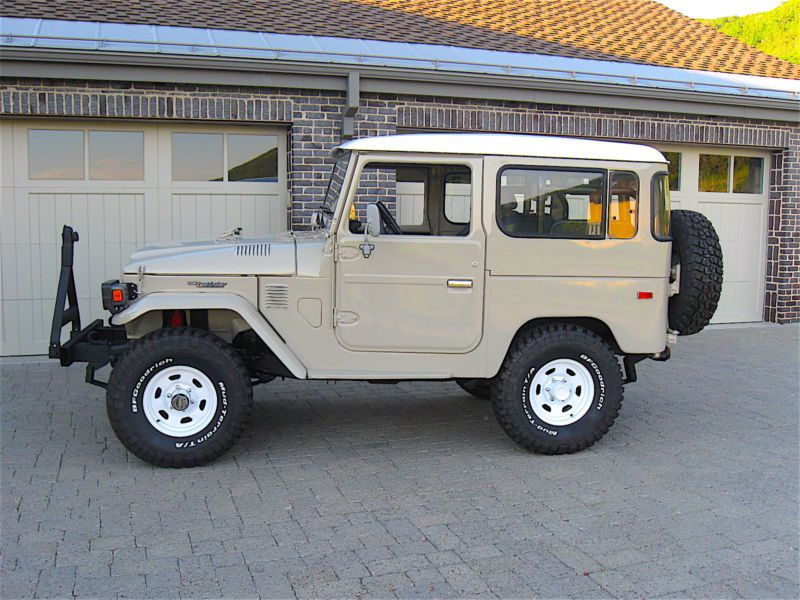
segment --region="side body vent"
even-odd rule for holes
[[[236,256],[270,256],[270,243],[253,243],[251,244],[239,244],[236,248]]]
[[[265,285],[264,306],[265,309],[287,309],[289,304],[289,295],[288,286],[276,284]]]

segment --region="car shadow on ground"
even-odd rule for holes
[[[335,447],[342,451],[349,447],[357,454],[365,447],[394,447],[401,449],[413,445],[417,452],[420,447],[447,447],[451,450],[492,446],[504,452],[517,447],[506,436],[496,421],[489,402],[471,396],[451,382],[405,383],[390,385],[349,382],[340,384],[282,382],[256,387],[254,408],[250,424],[243,436],[243,444],[249,452],[267,451],[272,455],[294,454]]]

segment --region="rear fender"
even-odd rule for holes
[[[240,296],[228,293],[165,293],[155,292],[141,297],[133,302],[129,307],[111,317],[111,324],[116,325],[126,325],[155,311],[172,310],[226,310],[238,314],[256,333],[296,378],[303,379],[307,378],[307,370],[297,357],[253,305]]]

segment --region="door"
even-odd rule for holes
[[[476,347],[482,337],[485,239],[480,222],[479,198],[482,169],[480,159],[425,160],[421,157],[403,157],[402,161],[392,157],[361,156],[354,177],[357,184],[350,187],[346,216],[352,203],[356,206],[357,221],[341,223],[338,232],[336,271],[336,336],[343,346],[354,351],[465,353]],[[394,216],[401,233],[387,231],[366,240],[362,232],[366,204],[381,201]]]
[[[761,151],[715,147],[689,146],[661,146],[670,163],[670,180],[672,208],[698,211],[707,216],[714,225],[722,246],[724,275],[721,299],[712,323],[754,322],[763,320],[763,307],[765,292],[767,210],[769,154]]]
[[[75,273],[83,322],[108,317],[101,307],[100,284],[106,279],[117,278],[133,250],[148,243],[212,237],[231,227],[242,225],[246,235],[273,233],[286,229],[286,192],[285,133],[279,130],[253,127],[218,127],[114,121],[20,120],[0,123],[0,149],[2,153],[2,188],[0,192],[0,353],[5,355],[46,353],[59,267],[60,230],[64,224],[72,224],[81,236],[75,252]]]

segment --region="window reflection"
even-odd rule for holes
[[[176,181],[223,181],[223,134],[203,133],[172,133],[172,179]]]
[[[83,131],[61,130],[43,130],[29,129],[28,134],[28,162],[29,178],[39,180],[84,179],[84,140]]]
[[[668,182],[668,173],[654,175],[652,186],[653,201],[652,212],[652,232],[655,238],[659,240],[665,240],[669,239],[670,231],[670,213],[671,209],[670,200],[670,192]]]
[[[733,191],[736,193],[745,193],[760,194],[763,190],[763,159],[756,157],[748,157],[736,156],[734,158]]]
[[[459,224],[466,224],[470,223],[471,217],[471,177],[469,173],[450,173],[445,180],[445,204],[444,211],[446,219],[452,223]]]
[[[704,192],[729,192],[730,166],[730,156],[701,154],[699,162],[699,191]]]
[[[669,189],[672,191],[680,191],[681,173],[681,162],[682,156],[680,152],[661,152],[669,162],[668,168],[669,178]]]
[[[252,134],[228,134],[228,181],[278,182],[278,141],[277,136]]]
[[[89,131],[89,178],[93,180],[144,180],[144,132],[94,131]]]

